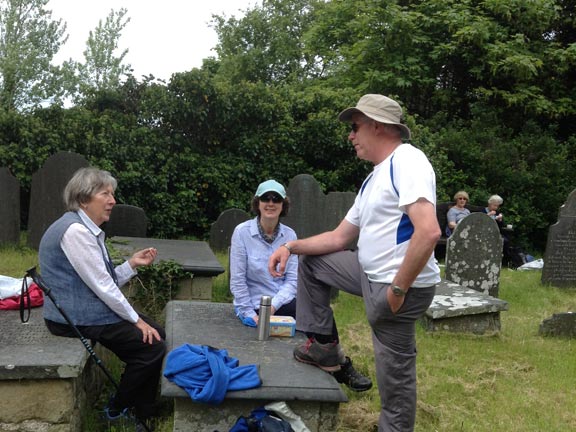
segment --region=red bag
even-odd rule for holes
[[[30,306],[27,301],[26,295],[25,298],[25,307],[38,307],[43,305],[44,301],[43,293],[36,283],[32,282],[28,287],[30,298]],[[6,298],[0,300],[0,310],[16,310],[20,309],[20,305],[21,295],[17,295],[15,296]]]

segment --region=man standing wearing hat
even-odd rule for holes
[[[290,254],[302,255],[299,266],[297,302],[297,329],[307,333],[309,340],[294,350],[294,357],[299,361],[315,365],[327,371],[337,371],[343,354],[330,304],[330,288],[334,287],[363,297],[367,318],[371,327],[375,356],[376,374],[381,402],[378,432],[404,432],[414,430],[416,407],[416,362],[415,323],[425,313],[433,299],[436,285],[440,280],[440,272],[432,253],[440,234],[435,209],[436,191],[434,170],[423,152],[401,140],[410,138],[410,129],[401,123],[402,109],[396,101],[382,95],[368,94],[361,97],[356,106],[340,113],[339,120],[351,124],[350,140],[359,158],[373,163],[375,169],[364,181],[353,205],[337,229],[305,239],[290,241],[276,250],[269,260],[269,271],[274,275],[282,274]],[[357,236],[357,251],[344,250]]]

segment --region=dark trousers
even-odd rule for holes
[[[291,302],[281,306],[278,310],[275,311],[275,315],[280,316],[290,316],[294,318],[296,318],[296,298],[294,298]]]
[[[331,335],[335,328],[334,319],[330,303],[330,292],[332,287],[363,297],[367,318],[371,327],[375,358],[376,374],[381,404],[381,410],[378,432],[406,432],[414,430],[416,409],[416,356],[415,323],[426,311],[434,298],[435,286],[424,288],[411,288],[406,295],[404,303],[396,314],[392,313],[387,301],[388,284],[370,282],[359,264],[356,251],[343,251],[331,254],[318,256],[302,256],[299,261],[297,303],[297,330],[323,335]]]
[[[119,383],[119,389],[116,395],[115,403],[119,408],[134,407],[141,417],[147,417],[156,398],[163,358],[166,352],[165,339],[166,335],[164,329],[148,317],[140,315],[141,318],[158,331],[162,339],[161,341],[154,340],[152,344],[144,343],[142,332],[132,323],[125,321],[109,325],[93,326],[76,326],[85,338],[99,343],[114,353],[126,365]],[[56,336],[77,337],[69,325],[45,320],[47,326],[50,332]]]

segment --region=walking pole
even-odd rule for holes
[[[26,276],[31,278],[40,288],[46,296],[48,296],[70,327],[80,340],[90,355],[90,356],[97,365],[101,369],[117,391],[119,391],[119,385],[95,352],[90,343],[82,334],[56,300],[53,295],[50,288],[46,286],[43,280],[36,270],[36,267],[32,267],[26,271]],[[151,431],[144,421],[135,416],[136,421],[142,425],[147,432],[151,432]]]

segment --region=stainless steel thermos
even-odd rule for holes
[[[258,340],[267,340],[270,335],[270,328],[271,306],[271,297],[265,295],[261,297],[258,321]]]

